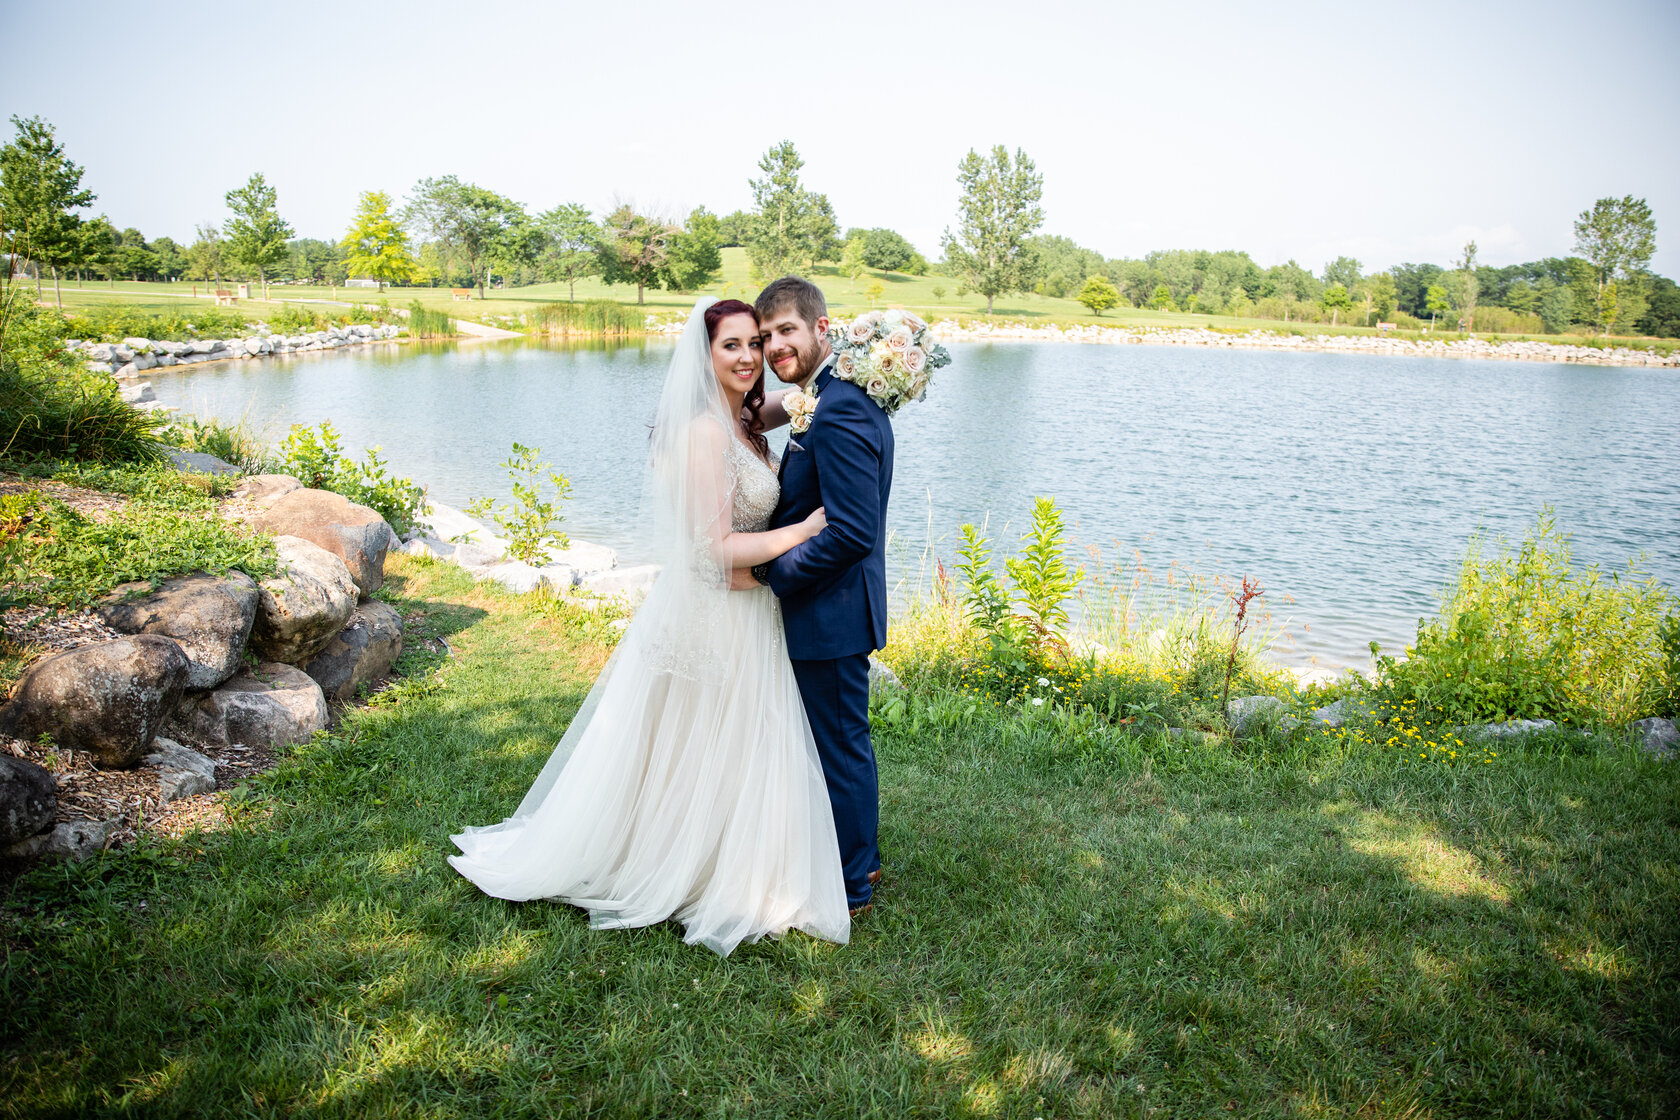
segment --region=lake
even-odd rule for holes
[[[1017,539],[1036,495],[1054,495],[1082,546],[1102,547],[1109,561],[1138,552],[1157,573],[1174,564],[1210,576],[1259,578],[1275,622],[1290,621],[1280,658],[1291,663],[1368,666],[1370,640],[1398,653],[1436,601],[1474,531],[1520,539],[1544,504],[1573,537],[1577,560],[1616,568],[1643,551],[1647,570],[1672,586],[1680,581],[1680,380],[1672,370],[1172,347],[999,342],[955,345],[926,402],[907,406],[895,419],[897,454],[891,509],[894,578],[914,579],[929,548],[950,563],[959,524],[990,517],[993,539]],[[385,346],[149,372],[157,397],[188,412],[249,419],[277,442],[290,424],[332,420],[351,450],[378,443],[395,471],[412,477],[448,505],[508,492],[502,461],[515,441],[535,446],[574,482],[564,526],[575,536],[619,547],[623,563],[637,560],[632,527],[648,426],[673,342],[653,338],[618,346],[510,343]]]

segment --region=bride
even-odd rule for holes
[[[761,431],[766,422],[786,422],[778,394],[766,403],[758,324],[749,304],[707,298],[698,301],[682,333],[662,391],[651,439],[649,474],[661,574],[572,723],[514,814],[503,822],[452,836],[461,853],[448,862],[487,894],[507,900],[555,899],[587,909],[594,928],[640,927],[675,918],[684,924],[686,940],[727,956],[738,944],[795,928],[842,945],[850,936],[847,903],[829,797],[784,642],[779,605],[769,588],[729,592],[730,570],[763,563],[818,533],[825,523],[820,509],[802,524],[766,531],[779,494],[776,466]]]

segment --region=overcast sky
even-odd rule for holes
[[[1571,251],[1573,217],[1602,195],[1646,197],[1659,221],[1657,271],[1680,276],[1680,2],[1626,0],[1353,4],[971,3],[789,4],[785,7],[634,1],[615,3],[150,3],[29,4],[0,0],[0,110],[49,119],[114,223],[188,241],[196,223],[224,219],[223,194],[259,170],[277,187],[282,213],[303,236],[341,237],[361,190],[381,188],[400,198],[422,176],[454,173],[539,209],[577,200],[600,212],[619,199],[679,216],[701,203],[721,214],[747,206],[757,158],[774,142],[792,138],[806,161],[805,184],[827,193],[843,226],[893,226],[933,258],[956,205],[955,167],[966,150],[999,144],[1025,149],[1044,176],[1045,229],[1114,257],[1164,248],[1248,249],[1263,266],[1293,258],[1315,270],[1344,253],[1372,269],[1410,260],[1448,263],[1470,237],[1496,266]]]

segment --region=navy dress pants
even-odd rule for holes
[[[868,657],[867,652],[832,660],[792,660],[792,665],[803,699],[827,785],[835,823],[849,907],[855,908],[868,902],[873,891],[866,877],[881,866],[877,837],[879,812],[877,767],[870,739]]]

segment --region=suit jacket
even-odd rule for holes
[[[825,507],[826,529],[769,563],[769,584],[780,600],[790,657],[799,660],[828,660],[876,650],[885,646],[887,629],[885,564],[886,518],[893,468],[894,439],[889,417],[860,387],[834,376],[830,367],[819,371],[814,383],[818,404],[809,430],[792,435],[781,466],[782,494],[772,521],[775,528],[800,522],[819,506]]]

